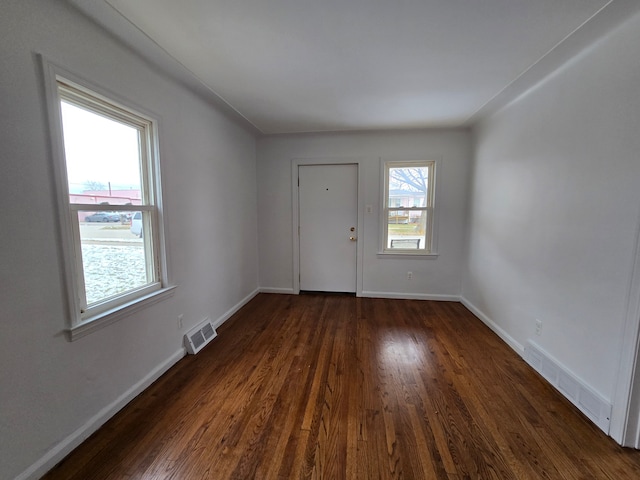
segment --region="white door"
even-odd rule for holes
[[[357,165],[311,165],[299,166],[298,176],[299,184],[299,218],[300,290],[338,292],[356,292],[357,226],[357,201],[358,169]]]

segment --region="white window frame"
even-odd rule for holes
[[[59,239],[68,311],[67,331],[70,340],[74,340],[114,322],[146,306],[157,302],[173,294],[175,287],[168,285],[162,215],[160,170],[157,120],[152,116],[102,88],[40,57],[43,68],[51,141],[54,179],[58,208]],[[64,143],[61,104],[62,99],[141,129],[141,181],[143,205],[116,205],[73,204],[69,202],[69,194]],[[145,252],[148,270],[153,271],[151,281],[140,288],[107,298],[88,306],[86,304],[78,211],[111,211],[109,210],[143,212]]]
[[[380,223],[380,245],[379,256],[405,256],[434,257],[438,256],[436,245],[435,227],[436,223],[435,195],[436,187],[436,169],[438,162],[434,160],[382,160],[381,176],[382,194],[382,199]],[[426,205],[422,207],[389,207],[389,172],[391,168],[415,168],[417,167],[425,167],[429,169],[429,173],[427,193],[425,200]],[[425,236],[425,249],[407,248],[390,248],[388,236],[388,219],[391,211],[426,211],[427,218]]]

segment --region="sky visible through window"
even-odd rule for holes
[[[146,246],[142,238],[142,225],[138,219],[138,230],[133,231],[132,217],[135,212],[121,212],[114,209],[127,198],[123,190],[132,190],[132,198],[139,198],[141,187],[140,152],[140,138],[144,136],[138,128],[69,102],[61,100],[66,166],[70,196],[88,191],[104,192],[96,196],[100,202],[109,205],[104,212],[79,210],[78,214],[85,301],[88,306],[144,286],[153,280],[148,268]],[[118,201],[113,205],[109,200],[113,190]]]
[[[129,189],[140,190],[139,131],[135,128],[86,110],[70,103],[61,101],[66,163],[70,193],[80,193],[86,190],[125,190]]]

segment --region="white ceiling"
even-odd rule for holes
[[[185,68],[208,94],[214,94],[263,133],[278,133],[460,126],[468,125],[489,108],[514,97],[563,60],[563,45],[571,45],[574,52],[580,48],[575,39],[589,30],[602,33],[595,18],[615,18],[614,2],[628,6],[639,1],[601,0],[179,0],[70,0],[116,34],[161,63],[174,60],[157,60],[168,53],[179,64],[184,76]]]

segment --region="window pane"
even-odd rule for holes
[[[429,181],[428,178],[429,168],[425,166],[423,167],[393,167],[389,168],[389,176],[388,180],[389,190],[388,207],[392,208],[399,207],[426,207],[427,190]]]
[[[140,212],[118,212],[109,209],[102,212],[81,211],[77,213],[80,223],[80,231],[82,258],[82,266],[84,277],[87,306],[105,299],[144,286],[152,281],[152,275],[147,270],[147,264],[145,252],[146,248],[144,240],[140,238],[140,234],[133,231],[134,223],[132,219],[136,214],[141,216]]]
[[[394,249],[418,249],[423,250],[427,248],[426,241],[426,229],[428,212],[423,210],[419,211],[411,210],[395,210],[389,212],[388,225],[387,248]]]
[[[136,128],[79,107],[63,100],[61,105],[66,163],[70,201],[73,204],[102,204],[109,205],[130,204],[137,205],[141,204],[140,157],[140,130]]]

